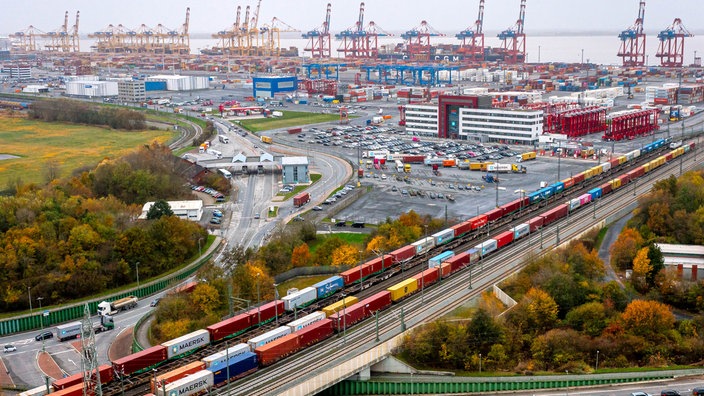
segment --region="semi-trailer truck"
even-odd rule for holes
[[[97,312],[99,316],[109,315],[113,315],[123,310],[127,310],[133,308],[137,306],[138,298],[135,296],[129,296],[112,302],[104,301],[98,304],[98,308]]]

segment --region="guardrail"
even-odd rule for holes
[[[84,314],[84,306],[86,302],[81,302],[72,305],[50,310],[37,311],[34,313],[0,321],[0,336],[6,335],[49,327],[55,324],[81,319]],[[103,301],[112,301],[129,296],[134,295],[141,299],[145,297],[161,291],[190,276],[209,260],[221,242],[221,238],[217,237],[208,248],[205,254],[187,266],[176,272],[165,277],[148,283],[141,286],[95,300],[88,301],[90,312],[96,312],[98,304]]]

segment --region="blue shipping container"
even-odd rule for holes
[[[344,286],[344,282],[341,276],[334,276],[324,280],[313,285],[316,290],[318,300],[319,299],[329,296],[333,294]]]
[[[229,371],[227,367],[217,368],[213,370],[208,369],[213,372],[214,378],[213,384],[218,384],[224,382],[228,379],[228,370],[229,372],[229,378],[234,378],[258,367],[257,357],[255,353],[251,352],[247,352],[230,358],[229,363]]]
[[[145,91],[152,91],[165,90],[167,89],[167,85],[165,81],[146,81],[145,84]]]
[[[549,187],[553,188],[553,193],[556,194],[562,192],[564,189],[564,183],[562,182],[557,182],[553,184]]]
[[[602,196],[602,190],[599,186],[599,188],[595,188],[588,191],[588,193],[591,197],[592,201],[593,201],[598,198],[601,198]]]
[[[450,258],[454,257],[454,252],[452,251],[446,251],[428,260],[428,267],[431,268],[440,266],[443,262]]]

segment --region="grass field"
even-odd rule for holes
[[[263,118],[240,121],[240,125],[250,131],[257,132],[281,128],[285,128],[303,125],[334,121],[339,119],[339,115],[335,114],[321,114],[304,112],[282,111],[283,115],[282,117],[270,118]]]
[[[149,143],[155,140],[164,143],[173,138],[175,132],[159,130],[136,132],[119,131],[101,127],[56,123],[51,123],[15,118],[0,117],[0,154],[10,155],[18,157],[0,160],[0,189],[6,188],[9,181],[20,179],[25,183],[44,183],[48,163],[57,165],[59,178],[70,175],[73,170],[86,166],[94,166],[105,158],[115,158],[133,150],[143,144]]]
[[[368,234],[362,233],[349,233],[342,232],[336,233],[330,235],[337,237],[350,244],[357,245],[363,247]],[[316,241],[309,244],[309,249],[311,253],[314,253],[327,236],[319,235]]]

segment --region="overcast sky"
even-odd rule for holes
[[[145,24],[153,28],[160,23],[172,29],[179,29],[184,21],[186,8],[191,7],[190,33],[211,33],[228,28],[235,21],[235,9],[240,4],[243,9],[248,5],[255,9],[258,1],[200,0],[173,0],[165,1],[143,0],[35,0],[19,1],[3,0],[0,9],[0,34],[9,34],[26,29],[30,24],[46,33],[62,26],[64,12],[69,11],[69,28],[74,24],[76,11],[81,12],[79,32],[83,35],[104,29],[109,24],[121,24],[133,29]],[[525,33],[596,32],[615,35],[632,24],[637,16],[639,0],[527,0]],[[424,20],[438,30],[453,34],[473,24],[477,17],[479,0],[365,0],[365,23],[372,21],[384,29],[395,32],[409,30]],[[647,33],[656,32],[670,25],[678,16],[692,33],[704,33],[704,0],[647,0],[645,23]],[[327,1],[311,0],[262,0],[259,22],[263,24],[275,17],[302,31],[308,31],[323,23]],[[484,23],[484,30],[491,33],[513,26],[518,17],[520,0],[486,0]],[[332,5],[331,30],[337,32],[353,25],[357,18],[360,0],[329,0]]]

